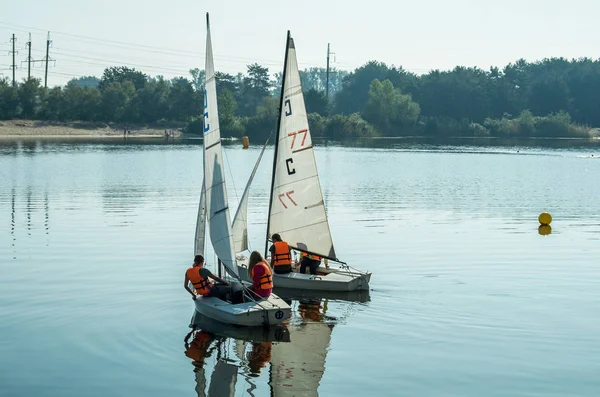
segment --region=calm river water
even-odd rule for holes
[[[515,143],[484,141],[381,140],[352,145],[317,143],[316,155],[334,242],[339,257],[357,268],[373,271],[369,295],[293,300],[294,316],[286,328],[253,335],[205,323],[198,332],[189,335],[193,304],[183,287],[183,273],[192,260],[193,240],[201,183],[202,141],[15,140],[0,140],[0,396],[290,396],[402,395],[413,396],[600,396],[600,141],[541,140]],[[252,248],[263,250],[272,155],[267,149],[250,197],[249,231]],[[225,147],[228,190],[233,210],[259,152],[257,145],[246,151],[238,141]],[[551,234],[539,234],[537,216],[545,210],[553,215]],[[208,253],[208,264],[215,264],[215,257]]]

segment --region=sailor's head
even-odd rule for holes
[[[204,262],[204,258],[203,255],[199,254],[194,256],[194,266],[203,266]]]
[[[272,235],[272,240],[275,242],[282,241],[281,236],[277,233],[276,233]]]

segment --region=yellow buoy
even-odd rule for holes
[[[538,233],[543,236],[549,235],[551,233],[552,229],[550,225],[540,225],[538,228]]]
[[[243,149],[248,149],[249,147],[249,140],[248,136],[244,136],[242,137]]]
[[[552,221],[552,217],[549,213],[545,212],[544,212],[540,214],[538,218],[540,224],[543,225],[550,225],[550,224]]]

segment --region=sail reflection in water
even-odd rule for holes
[[[293,302],[296,307],[294,315],[287,325],[264,327],[237,327],[219,322],[194,312],[191,323],[192,331],[185,337],[192,342],[186,342],[186,354],[192,361],[196,378],[196,390],[199,396],[209,395],[224,396],[236,396],[236,385],[238,390],[237,395],[264,395],[268,393],[274,396],[318,396],[318,388],[325,371],[325,361],[331,338],[331,334],[337,319],[328,314],[329,301],[325,299],[315,299],[303,298]],[[210,375],[210,384],[206,384]],[[345,302],[345,306],[353,304]]]

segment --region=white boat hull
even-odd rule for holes
[[[218,321],[200,314],[198,311],[194,310],[190,324],[190,328],[206,330],[219,336],[233,338],[244,341],[255,342],[268,342],[272,341],[281,342],[290,342],[290,333],[285,325],[274,325],[267,327],[263,326],[251,327],[253,326],[243,327],[236,326]]]
[[[233,304],[215,297],[199,297],[194,301],[196,311],[202,315],[221,322],[241,326],[255,326],[280,324],[291,317],[291,307],[283,300],[273,293],[267,298],[255,301]]]
[[[282,274],[273,273],[273,283],[275,288],[285,288],[320,291],[347,291],[368,290],[371,273],[365,272],[355,271],[339,268],[331,268],[319,267],[317,271],[318,275],[303,274],[299,273],[299,266],[294,266],[292,273]],[[238,272],[241,278],[245,281],[250,281],[247,270],[248,257],[238,257]]]

